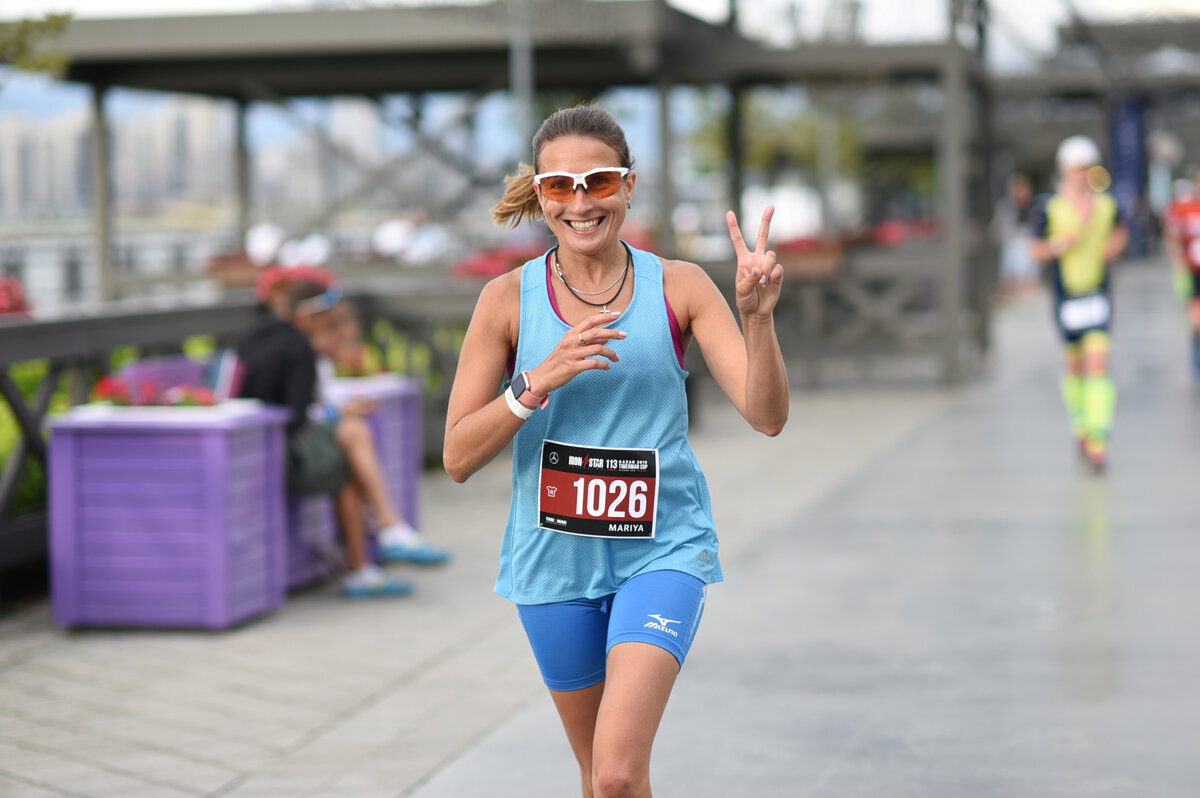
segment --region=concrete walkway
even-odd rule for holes
[[[1200,573],[1200,392],[1187,374],[1184,322],[1162,265],[1127,266],[1118,276],[1115,371],[1120,397],[1110,473],[1092,477],[1076,461],[1057,394],[1057,348],[1042,298],[1007,307],[999,314],[997,347],[985,378],[957,391],[892,387],[796,395],[787,432],[775,440],[754,435],[723,403],[707,400],[693,442],[712,486],[727,582],[711,589],[704,622],[658,737],[654,777],[661,796],[1149,796],[1169,798],[1200,794],[1200,699],[1192,684],[1200,668],[1200,610],[1194,574]],[[330,586],[295,597],[279,612],[229,633],[58,631],[42,605],[0,620],[0,796],[490,796],[577,795],[576,771],[511,606],[490,593],[507,502],[508,462],[496,462],[461,487],[430,473],[423,492],[426,530],[457,551],[453,565],[434,571],[403,570],[418,581],[418,596],[397,602],[347,603]]]

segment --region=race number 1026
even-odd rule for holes
[[[633,480],[609,479],[597,477],[588,479],[581,477],[572,482],[576,495],[576,503],[575,514],[581,517],[585,515],[590,517],[620,519],[628,518],[645,519],[648,508],[648,498],[649,484],[644,480]]]
[[[652,538],[654,534],[659,468],[658,451],[654,449],[619,449],[604,447],[588,447],[546,440],[543,444],[539,489],[539,526],[555,531],[579,535],[620,538]]]

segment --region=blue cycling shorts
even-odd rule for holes
[[[544,681],[551,690],[562,691],[579,690],[605,680],[606,655],[615,644],[626,642],[641,642],[655,645],[670,652],[682,667],[703,613],[706,585],[693,576],[672,569],[645,573],[629,579],[616,593],[596,599],[580,599],[548,604],[518,605],[519,615],[531,644]]]

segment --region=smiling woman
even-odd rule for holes
[[[541,125],[533,141],[534,162],[510,179],[493,216],[502,225],[542,218],[559,242],[554,248],[488,283],[480,297],[464,341],[448,408],[444,463],[451,477],[462,482],[512,443],[514,489],[495,591],[514,602],[581,769],[583,796],[650,795],[650,750],[669,695],[699,625],[708,585],[723,579],[707,485],[688,442],[684,352],[694,338],[718,384],[753,428],[770,435],[779,434],[788,416],[788,385],[772,319],[784,272],[766,245],[773,208],[765,212],[753,251],[747,247],[732,211],[726,217],[737,258],[735,286],[741,329],[709,275],[694,264],[662,259],[622,241],[620,231],[635,193],[637,176],[624,132],[609,113],[593,105],[558,110]]]

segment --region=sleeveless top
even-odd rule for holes
[[[1055,271],[1057,287],[1060,294],[1067,297],[1108,289],[1108,271],[1104,256],[1104,249],[1113,230],[1119,220],[1117,206],[1111,195],[1098,192],[1094,197],[1092,211],[1086,223],[1069,200],[1056,194],[1046,202],[1044,224],[1039,232],[1043,238],[1053,239],[1059,236],[1073,234],[1078,236],[1076,243],[1059,257]]]
[[[677,570],[694,576],[707,584],[723,579],[707,484],[687,439],[688,411],[684,384],[687,374],[677,359],[664,299],[662,262],[655,255],[632,248],[634,291],[628,307],[608,325],[626,331],[627,338],[608,342],[621,359],[608,370],[587,370],[550,394],[549,404],[526,420],[514,439],[512,495],[495,592],[519,604],[537,604],[609,596],[631,577],[654,570]],[[579,446],[658,450],[659,473],[654,535],[651,539],[598,538],[568,534],[540,527],[539,496],[543,443],[546,439]],[[531,370],[543,361],[571,328],[551,306],[545,259],[528,260],[521,270],[520,326],[514,373]]]

